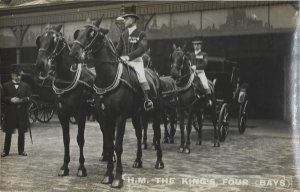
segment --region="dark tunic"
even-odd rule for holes
[[[196,65],[196,70],[204,70],[206,68],[208,61],[208,56],[206,52],[199,52],[196,56],[195,52],[193,52],[190,54],[191,64],[192,65]]]
[[[3,85],[3,90],[2,99],[5,104],[5,109],[4,113],[5,113],[3,121],[3,132],[8,133],[13,133],[17,127],[19,129],[19,133],[23,133],[28,131],[29,123],[29,119],[27,111],[29,98],[31,94],[30,88],[29,85],[24,82],[20,82],[18,89],[16,89],[12,81],[8,82]],[[13,98],[14,97],[18,97],[24,100],[20,103],[16,104],[11,102],[11,98]]]
[[[147,49],[147,43],[146,36],[145,32],[140,30],[137,28],[129,35],[128,29],[127,29],[121,34],[116,50],[118,55],[121,56],[129,56],[129,61],[130,61],[142,56],[146,51]]]

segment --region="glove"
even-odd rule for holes
[[[121,59],[126,62],[130,61],[129,60],[129,57],[127,56],[121,56]]]
[[[195,71],[196,70],[196,66],[194,64],[193,66],[192,64],[191,69]]]

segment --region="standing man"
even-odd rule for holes
[[[120,37],[116,50],[118,55],[121,56],[121,59],[126,62],[134,68],[137,73],[140,84],[143,91],[145,101],[144,103],[144,107],[146,111],[153,109],[153,103],[148,96],[148,92],[150,89],[149,85],[146,79],[143,62],[142,55],[146,52],[147,48],[147,43],[146,36],[145,32],[138,29],[137,26],[137,21],[140,18],[136,14],[136,6],[133,5],[132,7],[125,7],[124,14],[120,17],[124,18],[125,28]]]
[[[193,69],[197,71],[196,72],[201,81],[206,94],[208,105],[208,106],[212,106],[211,94],[212,94],[208,84],[208,81],[204,70],[207,66],[208,62],[208,57],[207,53],[202,51],[202,43],[203,41],[199,38],[194,38],[193,42],[192,40],[194,50],[195,51],[191,53],[191,64]]]
[[[18,129],[18,153],[23,156],[27,156],[27,154],[24,150],[25,138],[25,134],[28,130],[29,124],[29,119],[27,111],[29,101],[31,93],[29,85],[21,81],[21,74],[22,72],[19,65],[12,65],[11,75],[12,81],[8,82],[3,85],[3,95],[2,99],[6,106],[5,109],[5,115],[3,121],[4,121],[2,131],[6,133],[5,137],[4,148],[3,152],[0,157],[8,156],[10,151],[11,141],[12,134],[14,133],[16,128]]]

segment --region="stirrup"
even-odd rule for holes
[[[154,107],[153,106],[153,102],[149,99],[147,100],[145,100],[144,105],[144,109],[147,111],[149,111],[153,109]]]

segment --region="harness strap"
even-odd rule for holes
[[[82,64],[79,64],[78,66],[74,80],[68,87],[64,88],[59,88],[55,86],[55,81],[52,81],[52,89],[53,89],[55,93],[60,95],[73,89],[78,85],[76,84],[78,84],[82,69]]]
[[[123,66],[120,62],[118,65],[117,73],[114,80],[112,84],[105,88],[101,88],[97,86],[94,84],[93,88],[97,94],[102,95],[103,95],[108,92],[113,90],[118,86],[121,79],[121,76],[123,72]]]
[[[183,87],[180,87],[176,86],[177,91],[180,92],[184,91],[188,89],[189,89],[193,82],[195,75],[193,72],[190,76],[188,83]]]

